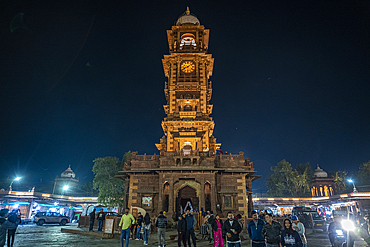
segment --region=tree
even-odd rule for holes
[[[98,196],[98,202],[110,207],[123,206],[124,191],[124,181],[115,175],[118,175],[118,171],[123,170],[124,164],[124,160],[120,161],[115,157],[106,157],[104,158],[98,158],[93,161],[94,162],[93,171],[95,176],[93,182],[93,187],[99,191]],[[131,156],[126,153],[124,157]]]
[[[304,182],[302,185],[303,195],[307,195],[307,196],[311,195],[310,186],[311,188],[311,182],[313,178],[314,174],[314,171],[313,171],[309,162],[305,163],[303,163],[298,165],[295,169],[298,173],[299,174],[301,174],[301,178]]]
[[[344,170],[341,171],[331,172],[330,175],[334,180],[334,185],[336,193],[345,193],[350,191],[351,190],[348,183],[347,178],[348,180],[348,175],[347,177],[348,172]]]
[[[271,167],[272,173],[267,180],[267,185],[269,188],[268,194],[272,196],[278,196],[276,197],[286,196],[290,196],[307,195],[310,190],[310,182],[312,178],[313,173],[309,163],[304,164],[300,164],[296,169],[293,169],[290,163],[285,160],[281,160],[276,166]]]
[[[273,196],[285,196],[289,194],[288,188],[292,186],[290,186],[292,180],[293,174],[293,170],[290,163],[285,160],[281,160],[276,166],[271,167],[273,174],[268,177],[267,181],[267,185],[270,189],[269,188],[268,194],[272,195]]]

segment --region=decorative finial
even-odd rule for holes
[[[189,7],[187,7],[186,14],[189,15],[190,13]]]

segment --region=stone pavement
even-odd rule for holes
[[[104,238],[103,233],[99,232],[90,232],[86,229],[77,228],[76,224],[67,225],[62,227],[58,225],[48,225],[38,226],[34,224],[28,225],[20,225],[17,230],[16,234],[14,247],[44,247],[42,246],[53,247],[65,246],[72,247],[106,247],[115,246],[120,247],[119,233],[116,234],[115,238]],[[307,235],[308,247],[330,247],[330,244],[327,233],[320,231]],[[177,235],[176,231],[168,231],[166,233],[167,247],[177,247],[177,236],[175,240],[170,240],[170,235]],[[154,233],[150,235],[148,246],[154,247],[158,247],[157,234]],[[201,240],[201,235],[197,234],[196,235],[198,239],[197,243],[197,247],[211,247],[207,240]],[[368,245],[361,239],[357,239],[355,243],[355,247],[364,247]],[[142,241],[130,240],[130,246],[144,246]],[[250,247],[250,242],[245,239],[242,243],[242,247]],[[242,236],[246,237],[245,232]]]
[[[307,246],[310,247],[331,247],[330,240],[329,242],[328,234],[327,232],[323,232],[320,230],[313,232],[312,229],[308,229],[306,230]],[[354,245],[354,247],[366,247],[368,246],[365,241],[361,238],[358,237],[355,242]]]
[[[90,233],[87,228],[78,228],[75,226],[68,226],[66,227],[62,227],[61,231],[64,233],[69,233],[76,234],[84,236],[88,236],[102,239],[102,241],[110,240],[117,240],[117,243],[120,243],[120,235],[118,232],[114,234],[113,239],[112,236],[108,236],[108,235],[101,232],[94,231]],[[173,230],[166,230],[166,247],[177,247],[177,231]],[[202,237],[196,230],[197,246],[200,247],[212,247],[212,244],[206,239],[202,239]],[[149,234],[149,242],[148,246],[158,246],[158,239],[156,233]],[[129,246],[144,246],[143,241],[139,240],[129,240]],[[250,247],[250,240],[245,240],[241,242],[243,247]],[[171,236],[175,238],[171,241]],[[242,234],[245,239],[246,235]]]

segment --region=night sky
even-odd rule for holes
[[[323,1],[278,1],[274,0],[236,1],[70,1],[25,1],[0,1],[0,117],[0,152],[1,180],[16,176],[23,176],[21,183],[30,185],[52,180],[70,165],[82,182],[92,181],[92,162],[96,157],[115,156],[121,158],[127,150],[150,154],[159,153],[154,144],[163,136],[161,122],[165,116],[162,106],[166,103],[163,91],[165,80],[161,59],[169,53],[166,33],[188,6],[210,32],[209,52],[215,59],[212,81],[213,91],[211,102],[214,106],[212,116],[216,124],[214,134],[223,150],[235,154],[242,150],[254,163],[254,167],[263,177],[252,184],[256,193],[266,189],[265,180],[270,173],[270,168],[284,158],[294,166],[300,163],[310,162],[313,168],[318,164],[327,171],[342,169],[356,171],[359,165],[370,160],[370,101],[370,0]]]

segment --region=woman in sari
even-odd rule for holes
[[[218,214],[217,214],[215,218],[211,224],[213,232],[213,247],[224,247],[224,240],[222,235],[222,231],[223,223]]]

